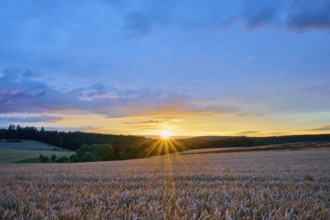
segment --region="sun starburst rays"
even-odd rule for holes
[[[142,148],[144,153],[143,152],[143,157],[149,157],[153,164],[154,169],[151,171],[159,174],[163,176],[162,181],[162,187],[163,193],[166,197],[170,196],[169,200],[170,199],[175,199],[177,190],[177,178],[175,173],[173,173],[173,168],[179,166],[181,170],[187,172],[194,173],[198,172],[198,168],[189,166],[188,165],[187,157],[183,156],[181,152],[186,151],[191,149],[184,142],[171,137],[172,133],[168,130],[163,130],[160,134],[160,138],[156,139],[152,139],[148,142],[143,144]],[[197,155],[199,161],[206,164],[211,162],[204,157],[199,155]],[[163,169],[159,169],[160,166]]]

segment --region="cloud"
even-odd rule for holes
[[[288,27],[293,30],[298,30],[319,29],[330,29],[330,1],[326,0],[316,0],[312,1],[308,0],[297,0],[292,3],[290,10],[287,22]]]
[[[232,106],[220,105],[201,105],[190,102],[189,103],[189,99],[184,99],[179,102],[175,102],[159,103],[152,105],[136,105],[120,106],[121,110],[119,114],[114,113],[109,115],[108,118],[129,117],[142,117],[146,115],[150,117],[156,116],[162,118],[185,117],[208,116],[223,114],[232,114],[240,112],[240,108]]]
[[[292,132],[280,131],[278,132],[271,132],[263,133],[264,136],[281,136],[288,135],[292,135]]]
[[[155,125],[169,123],[178,123],[183,121],[183,119],[164,119],[162,120],[147,120],[143,121],[129,122],[123,123],[126,125]]]
[[[24,123],[41,122],[57,122],[61,120],[63,119],[61,117],[53,116],[42,116],[24,117],[16,117],[0,116],[0,122],[3,123]]]
[[[33,78],[33,74],[30,74],[30,71],[18,69],[7,69],[2,72],[2,76],[0,78],[2,85],[0,89],[0,107],[1,105],[0,113],[21,112],[45,112],[53,110],[59,110],[65,108],[73,107],[70,100],[65,99],[61,99],[65,94],[51,87],[45,82],[39,81]]]
[[[243,131],[236,133],[236,135],[241,136],[257,135],[260,134],[260,131]]]
[[[198,104],[198,99],[172,92],[166,92],[159,90],[142,89],[137,90],[110,88],[102,84],[95,84],[88,87],[84,87],[74,88],[70,90],[61,90],[57,89],[46,82],[38,80],[33,72],[19,69],[3,70],[0,80],[3,84],[0,90],[0,104],[1,106],[0,113],[10,113],[14,112],[19,113],[65,113],[69,112],[78,113],[90,112],[105,115],[108,117],[124,117],[150,115],[168,117],[172,118],[177,115],[191,115],[206,116],[218,114],[240,113],[241,109],[235,106],[219,105],[204,105]]]
[[[124,29],[129,31],[129,34],[143,36],[148,35],[156,27],[165,25],[170,25],[174,27],[179,27],[180,31],[193,28],[198,29],[209,27],[227,27],[238,20],[242,20],[248,28],[253,29],[261,27],[280,27],[290,31],[326,29],[330,29],[330,2],[327,0],[298,0],[286,1],[258,0],[254,1],[244,0],[242,1],[229,3],[209,2],[206,6],[199,2],[193,3],[184,1],[180,3],[166,5],[164,10],[149,3],[150,8],[130,11],[125,14],[124,21]],[[226,12],[221,11],[222,8],[227,8]],[[189,9],[190,13],[183,11]]]
[[[125,17],[125,23],[124,28],[127,33],[128,36],[144,36],[148,34],[151,30],[152,27],[157,20],[156,18],[149,14],[141,12],[130,12],[132,13],[128,13]]]
[[[197,98],[172,92],[165,92],[161,90],[143,89],[121,89],[113,87],[108,87],[100,83],[86,87],[82,87],[60,90],[46,82],[38,79],[38,75],[31,71],[19,69],[7,69],[2,72],[0,79],[3,85],[0,89],[0,113],[22,112],[27,113],[85,113],[90,112],[104,115],[111,118],[126,117],[136,117],[148,115],[165,117],[169,118],[185,116],[209,116],[221,114],[235,114],[239,116],[261,116],[261,113],[246,112],[239,107],[224,104],[208,105],[201,104],[202,99]]]
[[[314,30],[321,29],[330,29],[330,2],[326,0],[316,0],[312,1],[308,0],[276,1],[253,1],[253,2],[246,0],[242,11],[240,17],[244,20],[246,24],[249,28],[253,28],[267,26],[271,26],[275,25],[286,29],[292,31]]]
[[[280,9],[281,1],[280,1],[259,0],[255,1],[245,1],[241,16],[246,23],[246,24],[249,28],[253,28],[268,25],[275,22],[279,19],[279,13]]]
[[[161,124],[167,121],[165,120],[149,120],[145,121],[131,122],[127,122],[123,124],[130,125],[134,125],[149,124]]]
[[[240,112],[236,114],[238,115],[236,116],[243,117],[250,117],[248,116],[257,117],[261,117],[265,115],[264,113],[258,112]]]
[[[130,4],[126,4],[132,7],[127,7],[123,16],[123,32],[126,36],[131,37],[143,37],[149,34],[153,28],[160,26],[167,25],[170,21],[170,14],[174,7],[175,1],[169,0],[170,1],[153,0],[149,1],[140,2],[140,4],[132,4],[133,1],[130,1]]]
[[[289,135],[292,133],[290,132],[281,131],[277,132],[270,132],[254,131],[242,131],[237,133],[234,135],[241,136],[278,136]]]
[[[108,88],[101,84],[96,84],[89,87],[74,88],[68,91],[61,91],[54,88],[46,82],[31,78],[31,74],[27,77],[26,71],[18,69],[12,69],[10,70],[4,70],[0,79],[3,85],[0,90],[0,104],[1,106],[0,113],[21,112],[56,112],[67,111],[68,109],[80,111],[86,111],[104,114],[111,114],[111,108],[115,106],[139,103],[152,105],[158,102],[166,103],[170,102],[174,102],[179,98],[176,94],[166,93],[159,91],[151,91],[146,89],[142,90],[122,90],[115,88]]]
[[[330,125],[326,125],[321,127],[310,129],[307,131],[330,131]]]

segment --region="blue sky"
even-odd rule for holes
[[[164,1],[102,0],[62,1],[31,1],[2,0],[0,5],[0,122],[4,128],[11,123],[64,129],[92,131],[109,133],[156,134],[163,129],[169,129],[178,135],[262,135],[308,133],[327,133],[330,129],[330,18],[330,2],[325,0],[303,1]]]

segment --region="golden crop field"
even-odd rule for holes
[[[101,162],[73,164],[0,164],[0,219],[162,219],[330,219],[330,150],[304,150],[300,151],[276,151],[212,154],[174,155],[167,155],[145,159],[122,161]]]

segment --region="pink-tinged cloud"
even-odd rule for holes
[[[24,76],[24,71],[16,70],[4,71],[4,75],[0,79],[3,84],[0,95],[0,104],[1,106],[0,113],[24,112],[33,113],[45,113],[56,112],[61,113],[76,112],[88,112],[100,114],[110,117],[123,117],[148,115],[152,116],[157,115],[165,116],[182,115],[193,115],[206,116],[210,115],[234,113],[239,114],[245,114],[239,107],[223,105],[207,105],[195,104],[198,99],[172,92],[163,92],[159,90],[151,90],[147,89],[137,90],[123,90],[115,88],[109,88],[101,84],[96,84],[89,87],[74,88],[68,91],[61,91],[44,82],[29,76]]]

